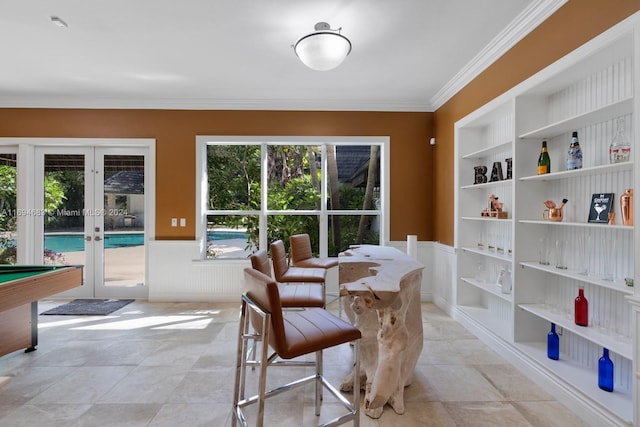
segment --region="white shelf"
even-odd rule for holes
[[[507,255],[494,251],[487,250],[470,247],[462,247],[461,249],[466,252],[468,252],[500,260],[510,262],[514,261],[512,255]]]
[[[501,152],[510,150],[511,145],[513,141],[507,141],[502,143],[490,146],[486,148],[467,154],[462,156],[462,159],[477,159],[489,156]]]
[[[569,222],[567,221],[557,222],[545,220],[518,220],[518,223],[529,224],[548,225],[553,226],[572,227],[596,228],[601,229],[622,230],[633,231],[635,226],[627,226],[619,224],[611,225],[600,223],[576,222]]]
[[[542,304],[518,304],[518,307],[537,316],[555,324],[589,341],[606,348],[615,353],[627,359],[631,360],[633,356],[632,345],[631,340],[626,337],[614,337],[610,331],[590,326],[586,327],[579,326],[575,324],[573,319],[567,313],[559,313]]]
[[[507,322],[497,318],[491,311],[484,307],[478,306],[458,305],[457,307],[459,311],[478,324],[483,328],[497,335],[503,339],[510,341],[512,320],[511,319]]]
[[[562,223],[542,219],[543,201],[550,197],[557,200],[566,195],[571,202],[588,201],[591,194],[602,192],[621,194],[626,188],[640,188],[640,179],[634,163],[640,163],[640,152],[632,148],[630,162],[609,164],[607,154],[616,118],[624,117],[626,137],[633,143],[640,139],[637,105],[640,94],[640,79],[636,69],[640,48],[638,35],[639,13],[637,18],[613,37],[610,29],[593,45],[577,50],[456,122],[454,135],[455,175],[455,243],[456,255],[454,289],[456,301],[454,313],[474,333],[487,335],[495,348],[506,348],[515,353],[521,352],[533,375],[547,379],[555,392],[573,396],[592,415],[597,425],[626,425],[634,420],[634,406],[640,407],[640,398],[631,396],[640,388],[640,372],[636,373],[639,361],[634,359],[637,336],[619,337],[610,329],[576,326],[572,316],[554,307],[556,300],[572,302],[577,285],[588,286],[593,307],[616,307],[617,321],[635,324],[626,300],[635,295],[635,288],[626,286],[624,280],[606,281],[600,276],[578,274],[577,269],[558,269],[553,265],[541,266],[535,258],[537,240],[543,232],[559,236],[567,243],[568,258],[579,256],[581,240],[587,235],[600,239],[616,239],[615,268],[631,275],[640,255],[634,226],[623,226],[618,214],[616,225],[587,222],[587,214],[568,215]],[[587,161],[582,169],[563,171],[564,167],[554,167],[554,173],[534,175],[540,140],[548,140],[552,158],[559,159],[566,156],[564,142],[572,131],[579,131]],[[597,387],[597,360],[592,360],[594,347],[608,347],[620,362],[616,372],[617,392],[607,393]],[[474,184],[471,165],[488,164],[503,157],[512,157],[512,180]],[[497,285],[478,281],[473,274],[478,263],[490,271],[511,266],[513,285],[512,294],[503,294]],[[563,342],[564,360],[554,361],[546,357],[547,320],[564,328],[566,338]],[[481,217],[482,200],[492,193],[499,194],[509,208],[510,219]],[[477,245],[475,240],[487,234],[509,240],[497,242],[512,250],[512,255]],[[602,274],[604,246],[594,246],[590,269]],[[551,305],[519,304],[548,301]],[[525,337],[535,343],[515,342]]]
[[[535,261],[531,262],[521,262],[520,265],[529,268],[568,278],[595,285],[601,287],[611,289],[622,293],[631,295],[635,293],[633,287],[626,286],[624,280],[607,281],[598,276],[579,274],[576,270],[568,269],[559,269],[551,265],[542,265]]]
[[[554,172],[547,174],[536,175],[521,177],[519,181],[550,181],[570,178],[582,176],[597,175],[605,173],[618,172],[630,170],[633,170],[634,164],[631,160],[627,162],[612,164],[608,164],[566,171]]]
[[[464,185],[459,188],[464,189],[479,189],[492,187],[497,186],[497,185],[506,183],[511,184],[513,180],[511,179],[508,180],[504,179],[506,180],[493,181],[485,183]]]
[[[593,401],[614,413],[626,423],[631,425],[633,418],[633,401],[631,393],[623,393],[617,390],[614,383],[614,392],[607,392],[600,389],[597,384],[597,373],[576,364],[569,360],[563,359],[562,353],[559,360],[553,360],[548,358],[546,354],[546,343],[540,342],[527,342],[525,343],[515,343],[517,348],[544,368],[589,397]]]
[[[494,283],[482,282],[477,280],[473,278],[461,277],[462,281],[479,289],[488,293],[492,294],[497,297],[511,303],[513,302],[513,293],[506,294],[502,293],[500,286]]]
[[[466,217],[461,217],[462,220],[469,221],[486,221],[493,222],[508,223],[512,222],[512,218],[507,218],[485,217],[480,217],[482,216],[474,217],[476,216],[472,217],[464,216]]]
[[[597,109],[565,119],[522,134],[518,138],[525,139],[533,138],[534,139],[549,138],[582,128],[591,124],[601,122],[629,113],[633,111],[633,98],[625,98],[625,99],[609,104]]]

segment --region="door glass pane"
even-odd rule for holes
[[[144,155],[104,155],[104,204],[103,208],[104,218],[104,286],[143,286],[145,274],[144,217],[145,196],[144,189]]]
[[[16,178],[17,169],[16,164],[17,158],[15,154],[0,153],[0,264],[16,264],[16,243],[17,239],[16,230],[16,197],[17,193]]]
[[[46,154],[44,158],[45,169],[44,182],[44,260],[44,264],[80,264],[84,266],[86,257],[84,235],[85,203],[84,185],[85,181],[85,155]]]
[[[320,147],[303,145],[270,145],[267,150],[268,162],[268,210],[320,210],[321,197],[320,164]]]

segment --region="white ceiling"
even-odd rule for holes
[[[0,0],[0,107],[166,108],[189,109],[247,109],[433,111],[480,71],[557,9],[565,0],[158,0]],[[326,21],[351,40],[354,48],[343,64],[335,70],[323,72],[308,69],[296,58],[291,45],[300,37],[313,31],[315,22]],[[51,23],[51,16],[58,16],[68,24],[68,28],[61,28]]]

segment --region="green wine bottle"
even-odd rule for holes
[[[537,171],[538,175],[543,174],[547,174],[551,172],[550,163],[550,159],[547,148],[547,141],[542,141],[542,146],[540,155],[538,161],[538,167]]]

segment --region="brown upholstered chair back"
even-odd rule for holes
[[[271,264],[266,250],[265,249],[261,249],[252,254],[250,258],[252,267],[257,270],[270,277],[272,276]]]
[[[290,255],[293,266],[294,265],[299,262],[313,257],[310,239],[309,235],[305,233],[306,234],[299,234],[290,236]]]
[[[271,322],[270,345],[277,353],[281,349],[286,349],[284,323],[281,302],[277,283],[270,277],[252,268],[244,268],[245,286],[245,292],[247,296],[265,312],[271,314]],[[251,315],[252,325],[257,332],[262,334],[262,319],[258,314],[251,310]]]
[[[284,244],[282,240],[277,240],[272,242],[270,246],[274,273],[276,281],[281,282],[286,282],[283,278],[287,271],[289,267],[285,249]]]

